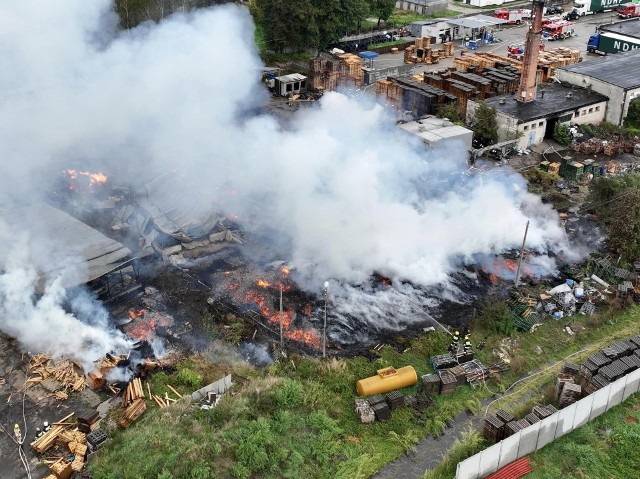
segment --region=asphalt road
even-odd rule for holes
[[[564,47],[581,51],[583,61],[593,61],[603,57],[595,54],[586,53],[586,46],[589,36],[594,33],[598,24],[607,23],[617,20],[617,15],[610,13],[604,13],[580,18],[576,23],[575,36],[568,39],[556,41],[545,41],[546,50],[557,47]],[[524,43],[528,27],[524,25],[519,26],[505,26],[495,32],[498,42],[485,45],[478,48],[476,52],[488,52],[500,55],[506,55],[508,46],[515,43],[519,44]],[[381,69],[404,64],[402,52],[395,54],[384,54],[374,60],[373,64],[374,68]],[[453,58],[447,58],[434,65],[416,64],[415,72],[434,71],[453,66]],[[455,57],[459,57],[461,49],[468,50],[462,46],[462,40],[454,41],[455,47]],[[435,48],[441,48],[438,44]]]

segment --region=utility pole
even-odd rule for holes
[[[284,351],[284,347],[283,326],[282,318],[283,316],[283,287],[281,283],[280,285],[280,292],[279,313],[279,318],[280,340],[280,346],[282,351]]]
[[[324,323],[323,327],[322,348],[322,352],[323,358],[326,358],[326,339],[327,317],[327,308],[328,294],[329,282],[325,280],[323,289],[324,303]]]
[[[521,268],[521,264],[523,259],[524,253],[525,244],[527,236],[530,221],[528,219],[526,226],[523,240],[520,252],[515,280],[515,285],[516,289],[518,287]]]

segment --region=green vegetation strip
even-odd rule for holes
[[[587,345],[596,348],[606,345],[615,337],[631,336],[637,329],[638,307],[632,307],[621,313],[581,319],[586,329],[576,336],[568,336],[563,330],[564,323],[551,320],[531,334],[512,333],[510,340],[513,370],[485,388],[459,387],[453,395],[436,397],[434,404],[420,414],[404,408],[394,411],[390,420],[367,425],[360,424],[353,410],[356,380],[369,376],[382,367],[413,365],[420,375],[432,372],[427,358],[445,351],[449,340],[445,333],[432,333],[404,344],[405,354],[385,346],[373,362],[361,357],[344,360],[333,359],[325,361],[292,356],[261,371],[236,364],[212,364],[209,359],[196,356],[180,364],[176,372],[154,376],[151,386],[155,394],[164,394],[167,384],[178,387],[180,392],[189,392],[232,371],[247,380],[236,380],[232,394],[226,394],[219,405],[211,410],[202,410],[180,403],[161,410],[148,402],[148,412],[128,429],[110,431],[112,439],[89,467],[95,479],[161,479],[266,478],[366,478],[410,449],[425,436],[442,434],[447,421],[466,410],[479,411],[480,401],[489,397],[492,391],[501,391],[527,372],[559,360]],[[483,362],[490,363],[497,360],[491,351],[500,346],[503,335],[491,331],[500,321],[500,307],[485,308],[473,330],[474,339],[486,336],[487,347],[478,354]],[[476,441],[472,448],[464,444],[457,449],[458,460],[473,453],[481,444]],[[523,394],[540,387],[534,379],[515,388]],[[541,355],[534,351],[539,344],[544,349]],[[402,392],[412,393],[415,387]]]

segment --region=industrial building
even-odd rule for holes
[[[276,77],[274,80],[274,87],[277,94],[284,97],[304,91],[307,87],[306,83],[307,77],[300,74],[290,74],[284,76]]]
[[[401,10],[415,12],[422,15],[429,16],[444,12],[448,9],[448,0],[398,0],[396,3],[396,8]]]
[[[442,19],[435,19],[433,20],[421,20],[412,22],[409,26],[411,33],[411,35],[417,38],[430,38],[430,44],[442,43],[454,39],[455,32],[448,20]]]
[[[437,146],[446,148],[451,146],[454,141],[464,146],[464,150],[471,150],[472,146],[473,132],[463,126],[457,125],[446,119],[433,116],[429,116],[419,120],[398,124],[401,129],[418,137],[426,146],[431,147]]]
[[[604,120],[620,126],[627,114],[630,101],[640,95],[640,49],[628,52],[611,55],[593,62],[584,62],[557,69],[555,75],[561,81],[586,88],[607,96],[610,100]]]
[[[499,96],[491,98],[485,100],[488,105],[496,108],[497,114],[499,141],[503,141],[518,138],[517,147],[525,148],[542,142],[545,137],[552,137],[556,123],[573,123],[577,124],[594,123],[599,123],[605,119],[608,98],[604,95],[581,88],[551,83],[539,87],[536,99],[530,102],[518,102],[513,95]],[[471,120],[474,112],[479,104],[477,100],[469,100],[467,108],[467,119]]]

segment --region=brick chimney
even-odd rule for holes
[[[536,81],[539,50],[542,34],[542,20],[543,16],[544,0],[533,0],[532,9],[532,23],[527,34],[523,63],[523,70],[521,76],[516,98],[519,102],[526,103],[535,100],[536,96]]]

